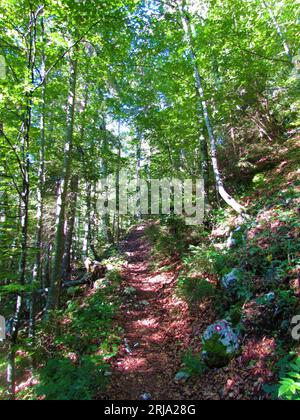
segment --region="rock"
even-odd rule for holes
[[[222,225],[212,231],[212,236],[216,238],[222,237],[226,237],[230,232],[230,227],[226,225]]]
[[[206,363],[210,367],[223,367],[235,356],[239,349],[239,338],[232,328],[228,321],[224,320],[221,320],[209,326],[205,332],[203,338],[203,350],[202,357]]]
[[[226,245],[228,249],[231,249],[236,246],[237,242],[235,238],[234,240],[233,233],[231,233],[229,239],[228,237],[227,243]]]
[[[148,301],[144,300],[142,301],[140,301],[139,304],[145,306],[149,306],[150,305]]]
[[[265,305],[269,305],[276,301],[276,294],[274,292],[270,292],[270,293],[264,295],[257,298],[255,301],[257,304],[262,306]]]
[[[230,249],[234,247],[238,244],[239,241],[247,241],[247,233],[245,233],[243,234],[242,226],[238,226],[235,230],[231,232],[227,241],[226,246],[229,250]]]
[[[280,326],[281,330],[286,331],[288,331],[291,325],[291,324],[289,320],[286,320],[282,321],[282,322]]]
[[[127,296],[131,296],[136,294],[137,292],[137,290],[133,287],[126,287],[124,290],[124,294]]]
[[[271,303],[275,301],[276,299],[276,294],[273,292],[271,292],[269,293],[264,296],[266,303]]]
[[[101,263],[97,261],[93,261],[89,258],[88,257],[85,261],[85,267],[87,271],[87,273],[91,273],[94,279],[104,278],[107,271],[107,270],[106,266],[102,265]]]
[[[184,371],[181,371],[177,373],[175,377],[175,382],[184,382],[188,380],[190,378],[190,374]]]
[[[124,343],[125,349],[127,353],[131,355],[132,353],[132,351],[130,347],[129,342],[126,338],[124,341]]]
[[[105,377],[111,377],[112,376],[112,372],[110,371],[106,371],[104,374]]]
[[[152,398],[152,397],[150,393],[146,393],[146,392],[142,394],[139,398],[141,400],[148,401],[146,400],[151,400]]]
[[[242,273],[239,269],[235,268],[230,273],[223,277],[221,281],[224,288],[227,289],[232,289],[236,284],[241,277]]]
[[[95,290],[99,290],[104,289],[110,285],[110,282],[105,279],[100,279],[96,281],[95,280],[94,287]]]
[[[273,264],[272,264],[269,269],[268,269],[266,274],[265,279],[268,283],[272,283],[277,282],[277,284],[280,280],[280,275],[279,275],[277,267]]]

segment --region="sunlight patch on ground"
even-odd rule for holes
[[[136,328],[138,329],[142,327],[154,328],[158,328],[159,326],[156,318],[145,318],[147,319],[139,320],[133,323],[134,328]]]
[[[121,371],[129,372],[140,371],[143,369],[147,369],[148,368],[148,364],[146,359],[144,358],[135,357],[131,357],[129,358],[123,359],[123,361],[118,363],[119,369]]]

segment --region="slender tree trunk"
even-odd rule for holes
[[[85,217],[84,234],[84,238],[82,251],[83,259],[86,259],[89,255],[89,248],[91,240],[91,192],[92,194],[91,187],[91,183],[87,181],[86,186],[86,213]]]
[[[51,272],[51,263],[52,249],[52,245],[50,242],[47,246],[46,255],[46,259],[45,263],[44,272],[42,279],[43,279],[42,285],[42,289],[48,288],[50,286]]]
[[[77,58],[74,59],[70,58],[70,88],[68,100],[67,121],[67,135],[65,147],[64,170],[64,175],[61,187],[61,196],[58,202],[57,222],[55,248],[55,253],[53,266],[53,270],[51,278],[51,285],[49,293],[47,307],[48,311],[56,309],[59,307],[61,287],[62,283],[62,266],[64,250],[64,229],[66,213],[66,204],[68,193],[68,188],[71,175],[74,125],[76,97],[77,69]]]
[[[119,123],[119,128],[118,153],[118,157],[117,176],[117,184],[116,188],[117,196],[117,203],[116,208],[117,206],[117,210],[116,225],[117,223],[116,232],[116,242],[119,243],[120,239],[120,180],[121,162],[122,146],[120,138],[121,133],[120,132],[120,125]]]
[[[65,243],[65,249],[63,261],[63,277],[66,281],[70,280],[71,268],[71,253],[72,247],[76,213],[77,207],[77,201],[79,182],[79,178],[77,175],[73,175],[71,181],[69,199],[68,221],[66,236]]]
[[[33,284],[38,282],[40,287],[43,287],[42,276],[42,268],[41,264],[42,258],[42,241],[44,217],[44,198],[43,193],[45,181],[45,142],[46,110],[46,81],[42,87],[42,103],[40,121],[40,133],[39,156],[39,166],[37,192],[37,222],[36,245],[36,255],[32,278]],[[35,327],[36,297],[34,291],[32,294],[30,306],[29,333],[29,337],[33,338],[35,334]],[[44,19],[42,16],[41,21],[41,37],[43,48],[42,52],[41,75],[41,79],[44,79],[46,74],[46,60],[44,47],[45,45],[45,32]]]
[[[188,44],[189,52],[194,68],[194,74],[197,90],[201,103],[205,122],[210,142],[211,158],[217,188],[220,195],[227,204],[239,214],[244,214],[245,212],[244,208],[232,197],[228,193],[225,188],[219,168],[218,164],[216,139],[210,117],[207,102],[205,98],[205,94],[201,77],[197,62],[197,58],[194,50],[192,32],[188,16],[183,3],[179,7],[180,11],[187,44]]]
[[[141,168],[142,148],[142,141],[140,135],[140,133],[138,133],[138,141],[136,147],[136,178],[137,186],[138,184],[139,185],[141,178]],[[136,218],[140,221],[142,217],[141,204],[141,188],[138,185],[137,191],[137,209]]]
[[[105,178],[108,176],[108,168],[105,155],[107,151],[108,147],[108,142],[106,129],[105,120],[103,122],[104,131],[105,131],[104,135],[104,139],[102,144],[102,148],[101,171],[102,177]],[[108,211],[106,214],[102,215],[102,219],[103,233],[104,237],[107,242],[107,243],[111,243],[110,221],[110,215]]]
[[[96,180],[93,185],[92,196],[92,208],[91,227],[91,231],[90,235],[91,239],[90,244],[90,248],[93,254],[95,260],[99,261],[100,260],[100,256],[98,254],[95,244],[97,243],[97,239],[99,234],[99,226],[100,224],[99,217],[97,209],[97,188],[98,184]]]
[[[29,205],[30,195],[30,157],[29,153],[31,125],[32,121],[32,92],[30,89],[25,96],[26,102],[25,115],[23,123],[22,142],[21,141],[22,155],[22,163],[21,167],[22,183],[22,190],[20,200],[21,239],[21,248],[19,264],[19,284],[23,287],[26,283],[28,248]],[[15,312],[13,322],[10,348],[8,357],[7,374],[8,389],[10,398],[14,401],[15,397],[15,347],[17,343],[24,302],[23,296],[21,293],[17,298]],[[27,64],[28,74],[30,75],[32,87],[34,85],[34,75],[36,52],[36,32],[37,18],[35,12],[31,10],[30,15],[28,35]]]
[[[81,260],[82,256],[82,247],[83,249],[82,240],[82,221],[81,212],[78,212],[78,213],[75,220],[75,229],[76,233],[75,240],[75,245],[73,251],[73,259],[77,261]]]

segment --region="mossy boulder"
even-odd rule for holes
[[[222,320],[215,323],[208,327],[204,334],[203,339],[203,349],[202,356],[206,363],[210,368],[220,368],[225,366],[229,363],[231,359],[235,357],[239,350],[239,340],[238,336],[234,331],[231,326],[226,320]]]

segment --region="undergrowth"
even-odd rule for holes
[[[114,322],[115,315],[119,308],[120,302],[118,295],[121,278],[120,267],[123,262],[118,256],[105,261],[111,268],[106,275],[106,286],[100,290],[96,289],[87,289],[85,285],[77,288],[77,292],[69,291],[64,296],[64,306],[62,310],[53,312],[48,320],[40,324],[35,339],[34,351],[29,340],[24,338],[20,343],[20,349],[23,355],[23,359],[28,361],[29,366],[34,366],[32,373],[37,385],[26,389],[18,394],[18,399],[29,400],[35,399],[56,400],[91,400],[104,391],[110,376],[108,361],[117,354],[121,340],[122,329]]]

